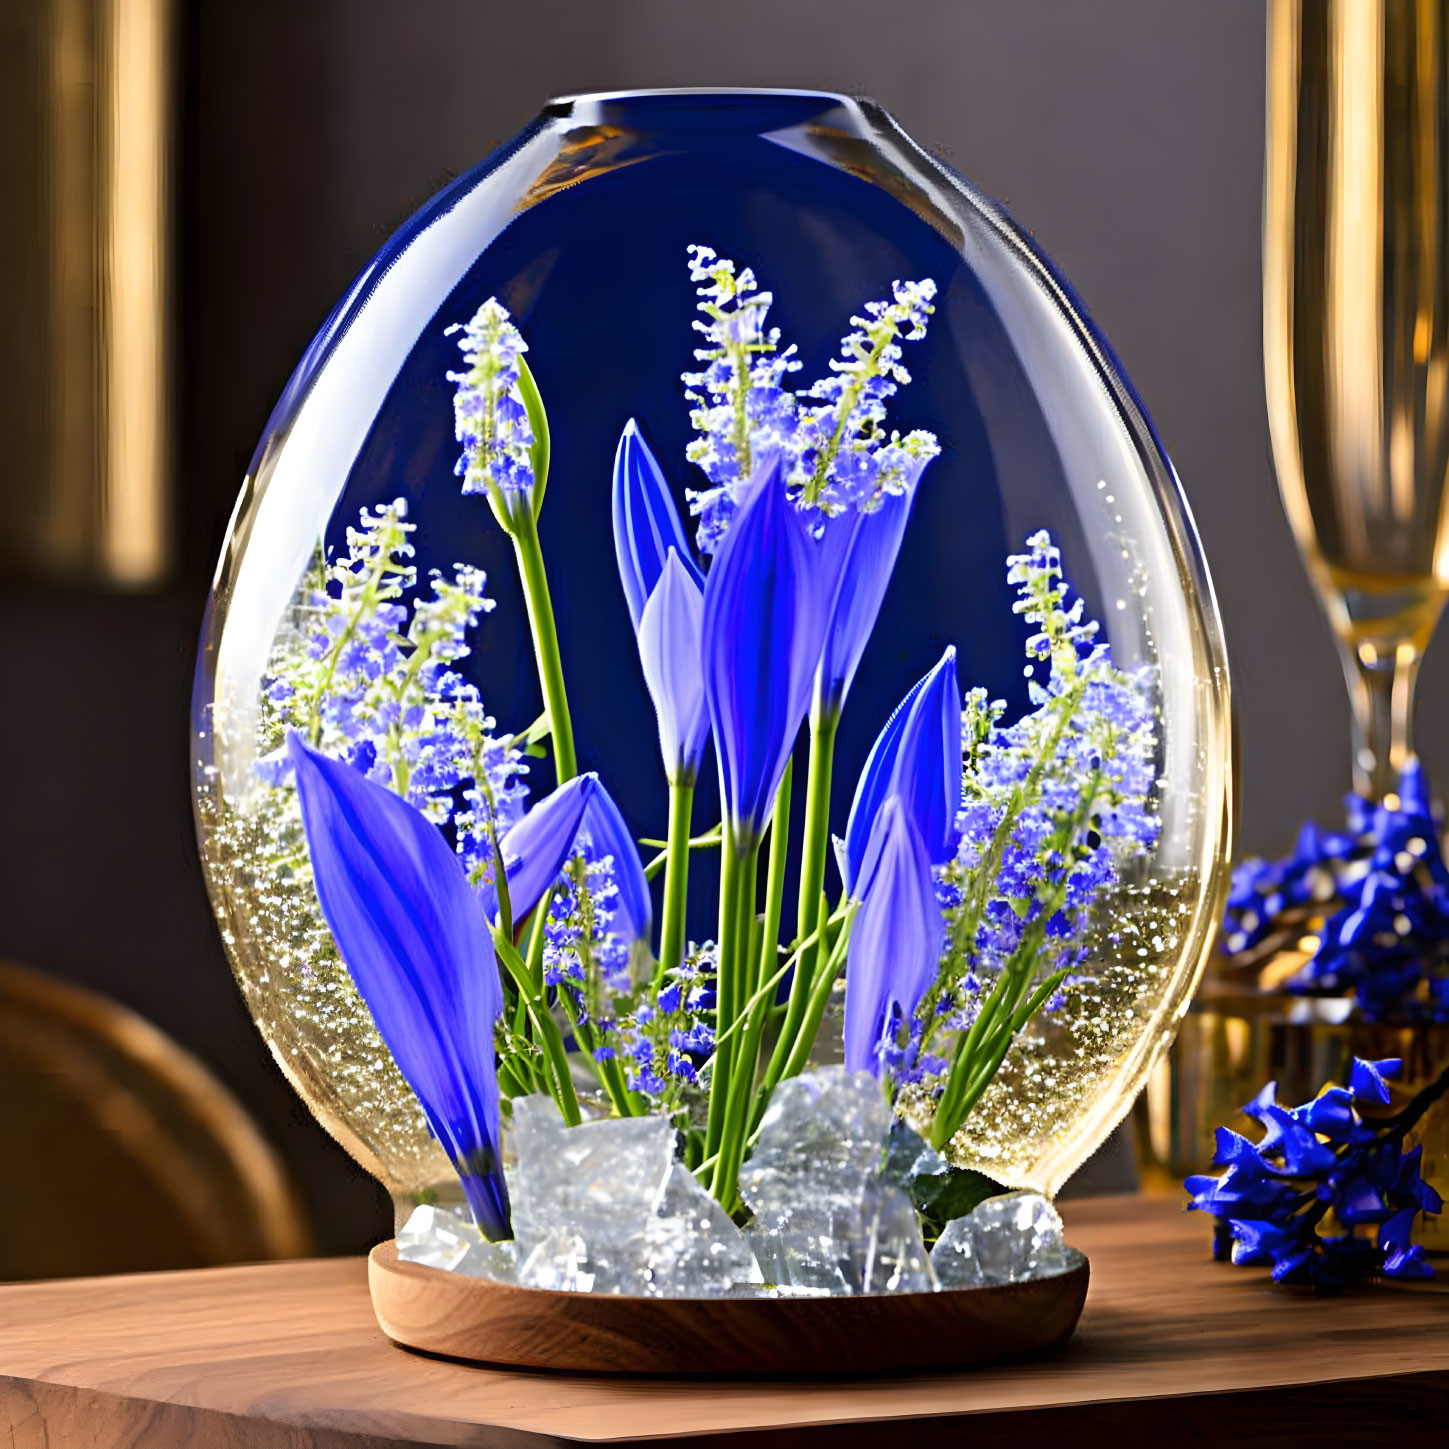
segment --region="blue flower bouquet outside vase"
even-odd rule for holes
[[[1175,476],[1139,399],[1067,283],[1012,220],[867,102],[820,92],[680,91],[571,97],[430,201],[370,262],[320,330],[272,415],[243,487],[208,611],[195,695],[196,813],[212,899],[247,1004],[279,1064],[315,1115],[395,1196],[401,1257],[525,1299],[723,1299],[947,1297],[939,1288],[1015,1284],[1070,1267],[1048,1199],[1128,1110],[1190,1000],[1225,887],[1230,828],[1228,679],[1211,584]],[[987,1261],[1014,1243],[1037,1267]]]

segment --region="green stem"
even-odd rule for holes
[[[534,513],[524,508],[509,527],[524,592],[539,678],[552,739],[556,780],[560,785],[577,774],[577,762],[554,613]],[[545,925],[552,896],[550,889],[536,908],[523,973],[532,996],[529,1014],[552,1070],[562,1111],[571,1126],[579,1120],[577,1103],[562,1046],[562,1037],[542,994],[542,961]],[[565,1099],[573,1102],[573,1117],[565,1108]],[[553,1059],[553,1038],[557,1038],[557,1060]]]
[[[658,853],[647,862],[644,867],[645,878],[652,881],[668,863],[670,852],[668,841],[655,838],[640,838],[639,844],[657,849]],[[722,838],[721,827],[717,825],[699,835],[691,837],[687,842],[687,849],[691,851],[712,848],[720,845]]]
[[[529,1011],[528,1000],[522,992],[515,990],[513,1014],[511,1029],[513,1037],[528,1042],[530,1050],[527,1056],[511,1055],[509,1061],[514,1078],[518,1081],[521,1090],[511,1095],[521,1095],[548,1090],[544,1074],[541,1069],[542,1058],[540,1053],[533,1048],[532,1038],[529,1034]]]
[[[960,1038],[952,1055],[952,1064],[940,1106],[948,1112],[954,1101],[952,1086],[959,1070],[969,1075],[971,1069],[966,1064],[974,1059],[981,1044],[985,1041],[1013,988],[1012,963],[1008,962],[994,983],[991,991],[966,1034]],[[943,1112],[938,1111],[938,1119]]]
[[[555,1099],[568,1126],[577,1125],[581,1116],[569,1069],[562,1035],[541,993],[535,987],[525,963],[510,940],[496,932],[494,938],[498,959],[513,978],[516,986],[525,1002],[544,1055],[548,1077],[553,1083],[550,1093]]]
[[[733,1051],[733,1039],[723,1035],[734,1019],[733,981],[727,951],[733,949],[735,925],[737,882],[743,863],[733,841],[726,841],[722,849],[719,894],[719,918],[716,948],[716,1047],[713,1059],[707,1120],[705,1149],[707,1156],[718,1151],[728,1094],[730,1057]]]
[[[760,950],[753,979],[756,986],[770,975],[778,964],[780,922],[783,904],[784,876],[789,844],[789,828],[793,773],[793,756],[782,777],[771,818],[766,883],[766,897]]]
[[[535,519],[529,511],[523,509],[522,516],[515,521],[511,533],[524,590],[539,677],[550,726],[557,783],[562,784],[578,773],[571,720],[565,687],[555,618]]]
[[[744,1149],[749,1107],[757,1074],[761,1039],[768,1017],[774,986],[787,969],[778,965],[779,925],[783,902],[784,870],[788,851],[790,806],[794,761],[787,764],[777,795],[771,819],[765,910],[758,953],[754,950],[753,935],[747,939],[742,975],[745,979],[735,1018],[721,1029],[727,1039],[743,1023],[738,1044],[729,1047],[733,1054],[715,1175],[716,1196],[728,1208],[732,1206]],[[753,932],[753,902],[747,898],[743,908]],[[814,952],[813,944],[795,951],[796,971],[807,950]]]
[[[747,1005],[746,1013],[737,1019],[730,1032],[743,1023],[742,1039],[730,1084],[725,1123],[715,1171],[715,1194],[727,1208],[732,1208],[751,1121],[751,1105],[761,1038],[768,1018],[770,1002],[776,985],[788,968],[781,966],[757,986]]]
[[[829,813],[834,749],[840,713],[820,710],[817,684],[817,709],[813,711],[807,776],[803,850],[797,910],[796,939],[802,941],[816,932],[820,923],[822,895],[830,833]],[[797,965],[784,1020],[768,1067],[767,1080],[778,1081],[783,1073],[790,1044],[799,1032],[809,1004],[814,969],[820,954],[818,941],[814,949],[803,953]]]
[[[1063,969],[1048,978],[995,1036],[980,1063],[972,1069],[966,1079],[966,1086],[949,1112],[939,1109],[932,1130],[932,1145],[939,1150],[955,1135],[995,1076],[1016,1036],[1059,987],[1069,973]]]
[[[502,1097],[508,1099],[527,1094],[529,1089],[517,1072],[517,1062],[505,1056],[500,1056],[497,1067],[497,1074],[499,1090]]]
[[[748,992],[746,986],[747,954],[753,916],[759,843],[757,839],[745,844],[727,839],[722,855],[718,952],[716,1031],[727,1033],[743,1011]],[[741,1044],[735,1036],[727,1036],[716,1048],[711,1081],[705,1154],[718,1151],[727,1121],[731,1079]],[[724,1189],[716,1169],[717,1193]]]
[[[543,988],[543,957],[546,944],[546,926],[555,888],[550,886],[531,913],[526,964],[530,978],[536,990],[541,992]]]
[[[581,1053],[595,1078],[608,1096],[618,1117],[635,1116],[634,1106],[618,1061],[612,1057],[600,1062],[593,1053],[600,1042],[592,1027],[580,1022],[569,992],[561,989],[557,994],[573,1032]]]
[[[1007,844],[1013,837],[1022,811],[1039,797],[1041,779],[1049,762],[1055,758],[1062,738],[1080,703],[1085,686],[1078,684],[1058,699],[1052,730],[1032,765],[1025,780],[1016,785],[1001,819],[998,823],[984,857],[973,870],[974,883],[967,900],[960,909],[953,931],[953,948],[960,955],[973,949],[986,906],[996,883]]]
[[[812,989],[801,1031],[791,1044],[781,1077],[791,1077],[799,1074],[807,1063],[827,1007],[833,986],[845,964],[853,919],[853,910]],[[768,1105],[768,1094],[774,1086],[767,1076],[762,1092],[764,1103]]]
[[[694,782],[692,778],[671,781],[668,836],[659,955],[657,972],[662,973],[680,966],[684,955],[690,836]]]

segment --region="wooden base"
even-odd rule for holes
[[[1041,1351],[1069,1338],[1085,1303],[1090,1269],[1084,1257],[1065,1274],[1017,1284],[942,1292],[811,1299],[655,1298],[539,1290],[475,1279],[400,1260],[391,1241],[375,1246],[368,1260],[372,1304],[382,1330],[397,1343],[436,1354],[482,1362],[572,1371],[664,1375],[853,1375],[952,1368]]]

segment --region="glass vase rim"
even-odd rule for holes
[[[813,105],[817,112],[838,108],[854,111],[882,109],[867,96],[820,89],[782,87],[686,86],[682,87],[635,88],[569,93],[550,98],[541,108],[541,116],[548,119],[585,119],[590,112],[641,106],[657,108],[661,116],[688,114],[700,120],[707,119],[724,129],[736,124],[747,129],[761,113],[767,117],[774,106],[797,104]],[[778,123],[766,120],[766,129]]]

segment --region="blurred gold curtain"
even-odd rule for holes
[[[0,361],[0,423],[10,445],[0,453],[0,484],[6,503],[0,546],[8,570],[121,587],[146,587],[165,577],[170,547],[169,295],[172,277],[169,197],[173,103],[174,0],[9,0],[0,19],[0,149],[0,200],[11,236],[0,244],[0,314],[8,318]]]

